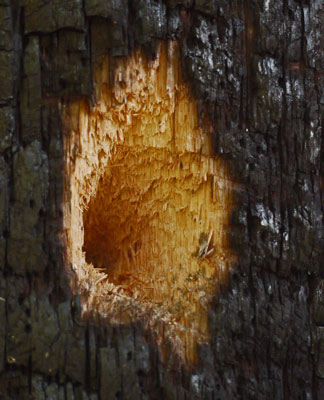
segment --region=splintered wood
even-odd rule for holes
[[[186,363],[195,361],[197,343],[208,341],[208,307],[220,283],[226,279],[227,271],[234,258],[228,246],[229,215],[233,205],[232,186],[223,160],[212,155],[209,137],[211,127],[206,123],[198,124],[197,106],[186,84],[181,80],[178,50],[175,43],[161,45],[157,58],[148,62],[140,51],[127,58],[115,61],[106,57],[94,73],[96,106],[90,107],[85,100],[74,101],[63,111],[68,132],[65,136],[66,180],[64,219],[67,242],[67,258],[75,273],[72,282],[75,292],[81,293],[84,316],[96,313],[108,317],[111,323],[124,324],[140,320],[153,334],[163,356],[168,358],[170,350]]]

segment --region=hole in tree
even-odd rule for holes
[[[67,233],[67,263],[75,270],[78,280],[70,283],[76,293],[82,293],[81,300],[84,315],[97,312],[109,315],[111,323],[126,323],[137,320],[148,320],[147,326],[154,328],[163,322],[166,341],[176,340],[180,357],[191,363],[195,357],[197,340],[205,343],[208,339],[208,307],[217,290],[218,285],[226,278],[228,269],[235,258],[229,248],[227,236],[230,212],[233,205],[231,191],[235,184],[230,180],[224,161],[212,155],[208,132],[212,131],[209,121],[198,121],[196,104],[187,86],[180,78],[181,69],[176,44],[161,45],[156,60],[148,61],[139,50],[130,59],[120,59],[114,69],[114,81],[109,83],[109,59],[104,60],[94,76],[95,88],[98,105],[92,108],[85,100],[72,102],[65,117],[72,133],[66,137],[66,174],[69,193],[66,197],[64,220]]]

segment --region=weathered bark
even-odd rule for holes
[[[22,4],[16,1],[0,0],[0,297],[0,396],[6,399],[195,399],[322,399],[324,395],[324,284],[322,267],[324,254],[322,182],[323,166],[324,51],[322,39],[324,32],[324,12],[321,0],[308,1],[280,0],[223,1],[159,0],[114,1],[92,0],[51,1],[27,0]],[[210,343],[198,347],[198,364],[178,369],[171,358],[162,360],[156,344],[140,323],[112,327],[105,319],[82,321],[80,317],[80,297],[71,295],[69,286],[71,279],[64,264],[63,200],[64,188],[63,108],[70,100],[84,96],[95,102],[93,87],[94,62],[102,55],[127,56],[139,45],[143,46],[148,56],[153,58],[158,42],[167,39],[178,39],[180,46],[184,72],[198,103],[200,112],[208,112],[214,129],[212,136],[215,154],[221,155],[230,167],[231,178],[240,185],[235,192],[236,209],[232,212],[230,232],[231,246],[239,258],[227,281],[216,295],[208,311]]]

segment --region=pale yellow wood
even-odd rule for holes
[[[71,102],[64,110],[66,176],[64,206],[64,219],[67,247],[67,261],[73,270],[71,284],[75,293],[81,293],[84,316],[98,313],[109,317],[111,323],[127,323],[141,319],[154,335],[163,356],[166,349],[163,344],[167,336],[183,361],[190,364],[196,359],[196,341],[204,342],[208,341],[208,307],[220,284],[224,282],[235,258],[228,246],[229,216],[233,205],[232,190],[235,185],[231,181],[224,161],[212,155],[209,137],[211,127],[207,120],[200,127],[197,115],[197,106],[187,84],[182,81],[177,44],[171,42],[161,45],[157,58],[149,63],[139,50],[128,58],[112,62],[108,57],[99,64],[94,74],[96,105],[92,107],[83,99]]]

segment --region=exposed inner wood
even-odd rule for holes
[[[66,171],[66,194],[64,212],[65,229],[67,237],[67,257],[77,277],[73,282],[76,292],[82,292],[82,304],[85,315],[97,312],[108,317],[112,323],[127,323],[140,319],[153,331],[163,353],[164,334],[182,359],[190,364],[195,359],[197,341],[204,342],[208,340],[208,308],[219,284],[223,281],[234,258],[228,246],[229,215],[233,205],[231,192],[232,186],[223,160],[212,156],[208,133],[211,128],[207,123],[199,127],[196,103],[182,79],[177,46],[171,42],[162,46],[155,61],[147,61],[140,51],[125,59],[113,61],[107,57],[96,69],[94,79],[97,105],[91,108],[85,100],[73,101],[64,111],[68,132],[65,139]]]

